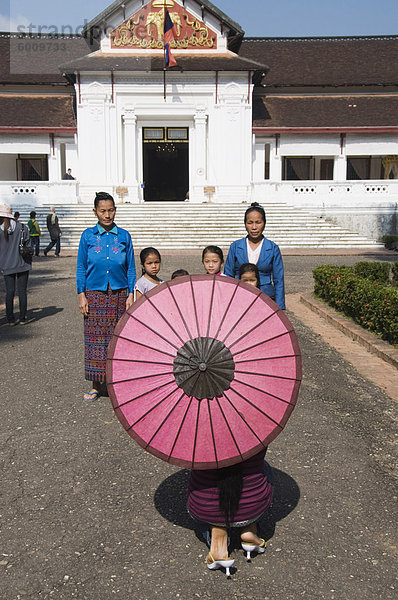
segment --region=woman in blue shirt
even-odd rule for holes
[[[272,298],[280,308],[285,309],[284,271],[282,257],[278,246],[273,242],[264,237],[263,233],[266,222],[266,218],[264,208],[257,203],[252,203],[250,207],[246,210],[244,220],[247,233],[246,237],[236,241],[231,244],[226,262],[224,271],[227,276],[238,278],[240,266],[245,263],[252,263],[257,265],[260,276],[260,289],[266,294]]]
[[[82,233],[78,253],[76,278],[80,312],[84,315],[85,365],[85,379],[92,381],[92,389],[84,395],[84,399],[90,401],[97,399],[100,395],[101,383],[105,381],[105,372],[107,348],[115,326],[122,315],[133,303],[136,277],[133,246],[130,234],[125,230],[117,227],[114,221],[116,209],[113,197],[105,192],[96,193],[93,211],[99,221],[95,226],[87,229]]]

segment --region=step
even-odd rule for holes
[[[201,248],[210,243],[227,248],[232,241],[245,235],[243,217],[248,205],[242,203],[223,205],[176,203],[148,204],[138,205],[125,204],[117,206],[117,224],[131,232],[135,249],[154,244],[160,248]],[[267,218],[266,235],[283,247],[345,248],[366,247],[375,249],[384,247],[373,240],[347,230],[314,215],[308,211],[282,203],[266,204]],[[87,205],[60,206],[56,208],[63,234],[62,243],[63,248],[77,249],[82,230],[96,223],[91,207]],[[49,211],[49,206],[36,207],[37,219],[43,231],[41,243],[42,247],[48,242],[49,237],[46,228],[46,217]],[[31,208],[27,206],[19,209],[22,222],[27,222]]]

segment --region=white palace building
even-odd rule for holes
[[[200,204],[207,202],[222,205],[255,201],[287,204],[327,218],[377,240],[385,233],[397,233],[398,208],[398,36],[287,38],[246,38],[241,27],[207,0],[117,0],[85,26],[81,35],[62,33],[0,32],[0,201],[10,203],[14,209],[25,206],[92,204],[94,191],[103,190],[132,205],[156,202]],[[170,45],[178,66],[165,69],[163,39],[165,5],[174,24],[175,38]],[[69,167],[75,180],[62,179]]]

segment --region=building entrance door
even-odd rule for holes
[[[143,157],[144,201],[182,201],[186,199],[189,188],[189,145],[188,128],[159,127],[149,128],[143,128]]]

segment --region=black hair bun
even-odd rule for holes
[[[265,225],[266,221],[266,216],[264,208],[257,202],[253,202],[246,210],[245,213],[244,222],[246,223],[247,218],[250,213],[253,212],[257,212],[261,215],[263,220]]]

